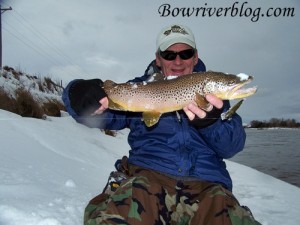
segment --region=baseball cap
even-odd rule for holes
[[[165,51],[167,48],[174,44],[179,43],[184,43],[192,47],[192,48],[196,48],[196,45],[194,35],[192,31],[187,27],[182,25],[172,25],[162,29],[159,33],[157,37],[156,44],[157,50]]]

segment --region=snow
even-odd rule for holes
[[[138,85],[135,83],[131,85],[132,89],[134,89],[138,88]]]
[[[101,192],[106,183],[109,174],[113,167],[115,160],[128,153],[129,147],[127,143],[127,130],[120,131],[116,137],[106,135],[97,129],[92,129],[77,123],[68,115],[59,118],[55,117],[49,117],[45,120],[25,118],[0,109],[1,138],[0,159],[0,225],[14,225],[18,224],[27,225],[67,225],[82,224],[84,208],[90,199]],[[233,178],[234,192],[240,203],[249,207],[258,221],[265,225],[300,225],[300,219],[297,215],[300,211],[300,189],[296,187],[250,168],[227,160],[228,168]]]
[[[248,80],[249,79],[249,75],[248,75],[244,73],[240,73],[236,75],[238,76],[237,77],[241,78],[240,79],[240,81]]]
[[[31,225],[82,224],[83,210],[88,200],[101,191],[108,177],[109,172],[113,169],[114,162],[120,155],[125,154],[128,149],[123,138],[114,138],[103,134],[97,129],[91,129],[76,123],[71,117],[52,118],[41,120],[30,118],[24,118],[0,109],[1,136],[0,181],[0,225],[26,224]]]
[[[178,75],[170,75],[165,77],[167,78],[165,79],[170,80],[178,78]]]

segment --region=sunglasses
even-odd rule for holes
[[[193,57],[195,53],[195,50],[193,49],[186,49],[188,50],[179,51],[181,52],[167,51],[169,50],[164,51],[160,51],[159,53],[162,58],[166,60],[171,61],[176,59],[177,55],[179,55],[179,57],[183,60],[187,60]]]

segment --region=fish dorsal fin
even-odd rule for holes
[[[151,75],[146,81],[146,83],[149,83],[158,81],[165,80],[165,76],[163,74],[159,73],[155,73]]]
[[[200,95],[197,91],[195,94],[195,99],[194,99],[199,108],[206,110],[207,109],[210,107],[210,104],[203,95]]]
[[[150,127],[154,125],[159,121],[161,114],[160,112],[150,111],[152,112],[143,112],[142,117],[143,117],[143,121],[144,121],[147,127]]]

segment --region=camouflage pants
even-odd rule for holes
[[[129,170],[129,175],[113,193],[108,194],[104,192],[90,201],[85,210],[84,225],[116,224],[121,225],[178,225],[207,225],[211,224],[216,225],[222,224],[227,225],[238,225],[242,224],[247,225],[261,224],[255,221],[251,213],[240,205],[231,192],[222,187],[221,185],[208,182],[196,181],[179,181],[153,171],[143,169],[132,165]]]

